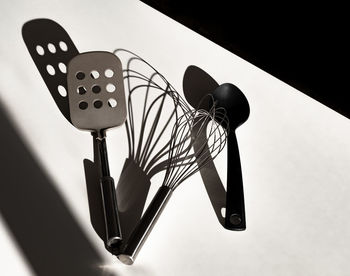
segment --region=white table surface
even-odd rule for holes
[[[240,58],[140,2],[135,0],[91,1],[34,0],[28,1],[13,0],[0,3],[1,16],[0,21],[0,100],[35,157],[48,172],[62,197],[98,253],[102,256],[101,275],[103,270],[115,271],[116,275],[350,275],[350,222],[348,218],[350,211],[350,125],[349,120]],[[251,111],[250,118],[237,132],[241,155],[246,203],[247,230],[243,232],[228,232],[217,222],[199,175],[184,183],[175,193],[133,266],[126,267],[105,250],[90,224],[82,159],[92,156],[90,135],[78,131],[67,123],[56,107],[22,40],[21,27],[27,21],[36,18],[50,18],[62,25],[68,32],[80,52],[95,50],[112,51],[116,48],[126,48],[139,54],[166,76],[169,81],[181,93],[183,72],[191,64],[201,67],[214,77],[219,83],[228,82],[234,83],[244,92],[250,103]],[[2,219],[0,214],[0,275],[33,275],[34,273]],[[127,152],[126,148],[111,142],[108,147],[113,154],[110,159],[113,176],[118,177]],[[110,132],[110,140],[125,139],[125,130],[121,128]],[[225,153],[216,162],[221,169],[220,173],[225,179]],[[158,188],[156,182],[151,191]]]

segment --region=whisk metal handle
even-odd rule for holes
[[[119,260],[125,264],[129,265],[133,264],[136,258],[138,253],[152,230],[163,210],[171,196],[173,191],[169,187],[165,186],[161,186],[155,195],[147,209],[128,240],[124,246],[122,246],[122,254],[118,255]]]
[[[101,173],[100,183],[102,198],[104,216],[106,236],[106,243],[109,248],[116,244],[121,240],[121,233],[118,208],[116,195],[114,181],[110,174],[109,170],[107,150],[105,138],[102,139],[96,138],[96,142],[98,147],[99,158]]]

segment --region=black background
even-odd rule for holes
[[[345,8],[336,3],[316,4],[308,6],[304,3],[295,2],[270,5],[248,2],[244,5],[237,1],[226,1],[218,0],[209,2],[201,1],[142,0],[149,5],[248,61],[345,116],[350,118],[349,93],[347,82],[347,65],[349,45],[347,41],[349,36],[348,21]]]

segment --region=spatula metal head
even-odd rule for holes
[[[79,129],[99,132],[108,128],[115,127],[123,124],[126,118],[126,109],[125,94],[123,80],[122,64],[118,57],[111,53],[107,52],[89,52],[78,55],[69,62],[67,79],[68,85],[68,94],[71,120],[73,125]]]

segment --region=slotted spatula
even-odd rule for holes
[[[121,235],[115,190],[114,181],[110,175],[108,161],[106,142],[106,130],[110,128],[122,125],[126,118],[126,105],[121,61],[114,54],[107,52],[88,52],[76,56],[68,63],[67,81],[70,115],[72,124],[79,129],[94,132],[96,135],[96,143],[98,147],[99,161],[101,165],[100,174],[100,182],[102,197],[106,234],[106,239],[107,245],[111,247],[121,240]]]

